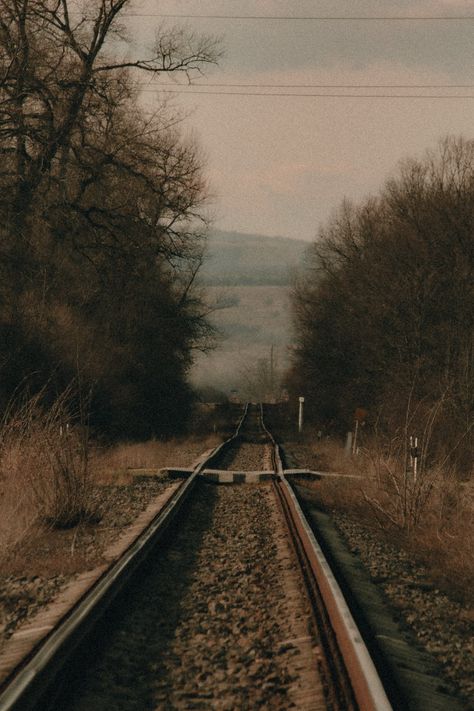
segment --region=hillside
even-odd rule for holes
[[[308,247],[308,242],[281,237],[270,237],[262,235],[219,231],[213,231],[209,236],[206,257],[200,275],[201,283],[210,286],[227,285],[231,286],[254,285],[268,286],[287,285],[291,277],[291,272],[302,264],[304,251]]]

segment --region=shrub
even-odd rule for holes
[[[0,550],[7,549],[25,535],[38,522],[61,528],[73,527],[83,521],[97,519],[97,514],[92,504],[92,487],[89,463],[89,439],[87,427],[81,416],[82,405],[76,406],[81,399],[69,388],[47,407],[42,401],[42,394],[10,405],[0,424]]]
[[[412,557],[425,565],[433,579],[446,589],[455,593],[462,600],[469,601],[471,594],[471,583],[474,572],[474,504],[469,485],[460,481],[456,470],[443,465],[443,461],[433,462],[420,467],[415,481],[412,472],[406,469],[404,452],[394,444],[372,442],[355,460],[360,478],[328,477],[311,486],[315,491],[314,496],[324,508],[342,512],[365,526],[378,530],[389,542],[405,549]]]

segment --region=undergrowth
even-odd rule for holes
[[[472,603],[472,581],[474,577],[474,487],[468,482],[459,481],[454,471],[435,462],[420,467],[415,480],[412,471],[407,471],[405,459],[389,448],[382,449],[374,444],[368,446],[356,457],[347,457],[342,446],[334,442],[324,448],[324,457],[335,453],[329,469],[343,474],[352,474],[356,477],[327,477],[310,485],[322,507],[344,513],[363,525],[379,532],[387,541],[404,549],[415,559],[426,566],[432,579],[468,603]]]
[[[93,503],[93,498],[89,451],[89,434],[80,412],[82,404],[71,386],[52,403],[44,404],[42,393],[30,398],[18,399],[10,405],[0,422],[0,557],[4,556],[17,542],[30,535],[38,524],[61,528],[71,528],[84,521],[96,520],[98,515]]]

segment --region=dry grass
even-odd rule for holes
[[[59,528],[73,527],[80,522],[93,517],[94,513],[91,503],[91,487],[88,457],[87,431],[71,419],[71,411],[68,407],[71,401],[71,392],[67,391],[45,410],[41,405],[41,395],[11,406],[0,424],[0,558],[5,556],[18,542],[27,537],[39,523]]]
[[[41,394],[33,398],[20,399],[10,407],[0,422],[0,560],[11,565],[16,556],[19,567],[34,554],[40,541],[51,541],[45,546],[53,556],[59,540],[70,541],[70,547],[74,548],[78,530],[82,530],[99,521],[97,484],[110,485],[132,484],[138,469],[140,474],[156,473],[157,469],[174,466],[190,466],[203,452],[216,446],[222,440],[217,434],[199,439],[152,440],[144,443],[123,443],[106,450],[90,449],[87,428],[82,425],[80,397],[70,388],[46,408],[42,406]],[[64,569],[74,564],[61,559],[60,563]]]
[[[352,457],[347,455],[344,448],[338,440],[330,438],[323,439],[319,442],[315,444],[316,437],[307,445],[321,461],[320,468],[321,471],[334,472],[346,475],[361,475],[364,471],[364,467],[363,463],[359,457]]]
[[[446,589],[457,593],[461,599],[468,601],[472,593],[472,581],[474,577],[474,498],[466,494],[467,486],[459,482],[454,472],[433,465],[421,471],[419,479],[414,484],[411,474],[407,479],[405,469],[393,456],[379,451],[366,451],[364,455],[344,463],[344,456],[336,449],[331,468],[345,473],[364,472],[360,479],[339,478],[326,478],[311,485],[319,502],[327,509],[341,511],[367,526],[377,530],[391,543],[395,543],[409,552],[411,556],[426,566],[433,580]]]
[[[11,448],[9,452],[4,452],[0,462],[0,561],[4,558],[7,552],[13,548],[22,538],[27,537],[39,518],[38,503],[34,493],[29,484],[32,474],[32,460],[22,452],[15,448]]]
[[[465,488],[449,476],[437,484],[431,502],[420,525],[412,535],[406,537],[404,544],[411,554],[423,562],[431,571],[436,580],[448,590],[454,590],[462,596],[468,604],[472,605],[472,582],[474,578],[474,511],[473,502],[465,493]]]
[[[191,438],[186,439],[152,440],[136,443],[121,443],[108,449],[96,452],[94,459],[94,468],[97,472],[96,481],[101,484],[124,483],[131,481],[136,470],[140,470],[143,475],[155,473],[159,469],[169,467],[190,467],[198,457],[206,451],[218,445],[221,440],[218,435],[209,435],[208,437],[199,439]]]

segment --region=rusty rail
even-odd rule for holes
[[[327,560],[314,534],[285,475],[280,447],[265,425],[262,405],[260,413],[262,426],[272,442],[274,466],[277,476],[274,482],[275,491],[288,526],[292,541],[302,569],[324,653],[322,663],[327,679],[327,694],[332,707],[341,711],[392,711],[392,707],[373,661]]]

